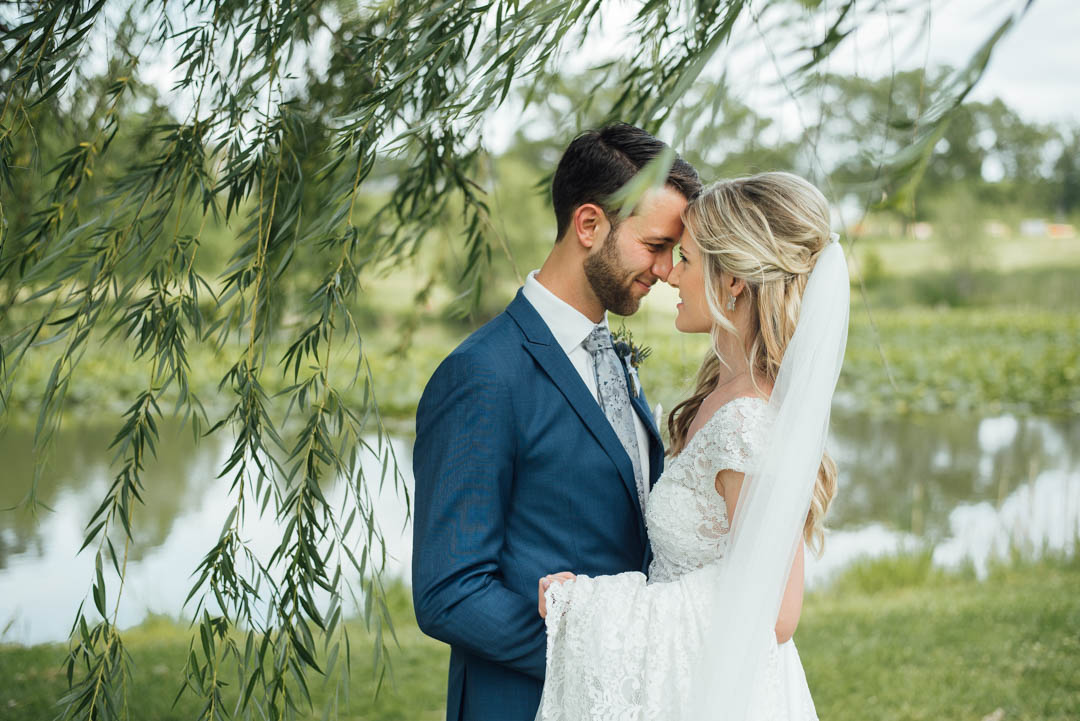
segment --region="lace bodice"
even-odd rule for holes
[[[739,397],[720,407],[692,437],[689,444],[670,462],[650,493],[646,516],[648,532],[654,555],[649,574],[649,583],[671,581],[722,557],[727,547],[729,526],[726,503],[714,486],[717,472],[727,469],[746,473],[756,451],[763,441],[767,402],[759,398]]]

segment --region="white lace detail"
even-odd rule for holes
[[[688,697],[691,659],[700,654],[694,647],[697,634],[670,636],[666,619],[685,618],[687,611],[676,594],[650,602],[642,596],[647,584],[641,573],[626,573],[592,579],[584,575],[565,585],[553,584],[548,591],[548,665],[541,719],[545,721],[601,721],[680,718],[681,706]]]
[[[581,576],[571,583],[552,585],[547,592],[547,670],[542,704],[537,718],[549,721],[690,721],[687,703],[692,664],[702,657],[701,640],[710,621],[707,576],[693,572],[724,557],[729,526],[724,498],[715,490],[715,474],[724,469],[746,472],[765,435],[767,404],[758,398],[738,398],[719,408],[668,466],[651,492],[646,518],[654,555],[648,580],[639,572],[592,578]],[[817,717],[793,642],[778,647],[770,630],[765,668],[755,676],[751,721],[816,721]]]
[[[725,500],[715,489],[716,474],[723,469],[746,472],[755,452],[764,439],[766,401],[742,396],[720,407],[693,436],[683,451],[670,462],[651,492],[646,521],[654,555],[649,571],[649,583],[668,582],[722,557],[727,546],[729,522]]]

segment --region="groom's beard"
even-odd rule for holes
[[[621,316],[630,316],[638,310],[642,298],[635,296],[633,292],[634,274],[626,269],[622,264],[618,249],[617,232],[610,230],[597,254],[586,257],[583,266],[585,275],[593,291],[606,310]]]

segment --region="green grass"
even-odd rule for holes
[[[1080,412],[1080,314],[1074,311],[911,307],[897,310],[875,309],[869,317],[858,301],[852,307],[848,349],[838,391],[859,409],[896,413],[958,411],[994,413],[1012,411],[1062,415]],[[434,369],[466,332],[434,324],[419,331],[412,346],[401,355],[376,345],[368,355],[381,412],[401,429],[409,429],[423,388]],[[636,341],[654,349],[639,371],[652,403],[669,409],[688,393],[708,343],[706,335],[686,336],[675,332],[669,313],[653,311],[627,319]],[[94,348],[80,364],[68,393],[67,408],[75,415],[101,416],[102,412],[113,412],[117,417],[145,386],[147,371],[131,362],[120,345]],[[213,412],[232,396],[216,391],[217,383],[243,349],[230,346],[225,353],[194,347],[190,348],[191,387]],[[45,352],[25,358],[11,396],[9,420],[23,414],[32,423],[53,364]],[[355,354],[348,349],[334,355],[334,377],[344,386],[354,374]],[[286,388],[292,380],[271,366],[261,381],[269,393]],[[364,377],[343,395],[354,411],[363,408]],[[271,364],[284,353],[284,344],[275,344],[269,356]],[[176,394],[167,394],[163,408],[167,413]]]
[[[933,565],[931,548],[902,553],[895,555],[856,560],[844,569],[842,575],[828,585],[829,594],[838,597],[885,594],[900,590],[935,586],[946,586],[957,580],[972,580],[974,576],[973,568],[965,567],[957,571],[946,571]]]
[[[1033,238],[1017,237],[993,238],[981,235],[966,239],[960,246],[941,237],[922,240],[900,236],[857,239],[854,244],[854,261],[864,273],[868,270],[867,266],[877,263],[887,275],[903,277],[947,270],[956,260],[965,258],[984,270],[1007,273],[1032,269],[1070,266],[1074,269],[1080,267],[1080,238]]]
[[[1080,246],[1078,239],[983,239],[971,247],[979,254],[959,270],[941,240],[863,239],[851,245],[851,267],[860,271],[867,290],[853,285],[850,339],[840,391],[859,408],[896,413],[954,410],[984,412],[1016,411],[1063,415],[1080,412]],[[444,313],[451,299],[446,288],[437,286],[425,307],[417,307],[414,296],[424,283],[416,268],[409,266],[387,277],[372,279],[357,308],[380,410],[398,430],[408,430],[424,385],[442,358],[478,324],[449,320]],[[659,283],[636,315],[626,321],[637,341],[654,348],[640,372],[651,401],[669,409],[687,394],[708,344],[705,336],[684,336],[674,330],[675,290]],[[121,414],[149,381],[147,360],[132,361],[133,346],[115,337],[103,344],[95,333],[70,385],[66,408],[75,416],[100,417],[102,413]],[[246,343],[233,340],[222,350],[188,343],[191,387],[215,415],[233,400],[228,388],[219,393],[216,386],[232,364],[246,354]],[[36,348],[22,361],[8,403],[7,421],[32,423],[62,343]],[[292,380],[275,367],[304,323],[300,307],[282,310],[283,329],[271,341],[261,382],[270,394],[284,390]],[[353,376],[358,352],[354,342],[338,337],[332,354],[331,379],[341,389]],[[497,313],[518,288],[511,273],[494,276],[483,304],[488,314]],[[0,320],[0,333],[30,319],[34,307],[16,307],[8,319]],[[366,390],[362,378],[343,395],[352,409],[361,409]],[[175,400],[175,391],[166,394],[166,404]]]
[[[1011,411],[1062,415],[1080,412],[1080,313],[1039,310],[926,308],[918,307],[895,310],[873,310],[869,315],[860,303],[853,304],[846,357],[838,388],[839,396],[860,411],[897,413],[954,411],[988,413]],[[652,402],[661,401],[668,410],[691,390],[694,376],[708,345],[705,336],[683,337],[667,324],[635,317],[627,321],[637,337],[654,349],[640,371]]]
[[[838,389],[860,404],[896,412],[958,410],[991,413],[1010,411],[1068,414],[1080,412],[1080,314],[1073,312],[993,309],[913,309],[873,312],[876,334],[866,313],[857,307],[853,309],[846,359]],[[883,352],[897,386],[893,389],[881,357]]]
[[[820,717],[832,721],[899,721],[981,719],[1001,708],[1005,719],[1021,721],[1072,721],[1080,713],[1080,561],[1048,560],[996,567],[986,581],[976,581],[969,572],[945,573],[931,568],[924,554],[870,561],[848,571],[826,589],[808,594],[796,639]],[[355,627],[354,664],[349,703],[339,702],[339,719],[442,719],[448,648],[423,636],[415,626],[406,592],[399,587],[392,592],[392,611],[401,646],[393,651],[395,683],[373,700],[370,653],[363,630]],[[130,693],[131,718],[146,721],[193,719],[199,704],[186,695],[172,708],[187,645],[188,628],[157,617],[123,634],[137,668]],[[67,686],[60,667],[65,647],[54,645],[0,647],[0,720],[37,721],[55,716],[54,702]],[[313,682],[314,710],[304,718],[319,719],[334,695]]]
[[[929,270],[913,275],[881,275],[867,272],[862,286],[854,285],[853,294],[861,303],[863,286],[871,307],[876,309],[971,308],[1014,310],[1070,310],[1080,313],[1080,268],[1067,266],[1049,266],[1004,272],[983,269],[951,270]]]
[[[394,629],[401,645],[392,648],[393,682],[385,681],[376,698],[371,637],[359,622],[350,622],[349,629],[353,652],[353,665],[347,700],[335,685],[323,683],[316,676],[309,679],[314,707],[301,718],[319,719],[336,704],[338,720],[353,721],[376,719],[391,721],[434,721],[444,718],[448,647],[424,636],[416,626],[407,589],[397,586],[390,589],[389,605],[394,619]],[[189,721],[197,717],[202,703],[186,692],[173,707],[181,682],[191,629],[165,617],[155,617],[121,633],[134,665],[133,683],[129,690],[130,718],[139,721]],[[54,718],[60,709],[54,703],[67,690],[65,672],[61,667],[66,651],[64,644],[46,644],[29,647],[0,644],[0,721],[43,721]],[[233,702],[236,696],[226,689],[226,698]]]
[[[827,592],[808,596],[796,638],[820,716],[831,721],[909,721],[947,719],[982,719],[1001,708],[1004,719],[1023,721],[1063,721],[1080,716],[1080,579],[1077,561],[1044,562],[997,569],[982,583],[965,574],[914,573],[911,559],[883,560],[872,569],[853,570]],[[877,590],[861,591],[858,587],[869,582]],[[893,571],[908,582],[897,582]]]

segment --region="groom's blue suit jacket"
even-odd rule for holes
[[[534,721],[545,672],[546,635],[536,604],[539,577],[564,570],[593,576],[647,570],[649,550],[630,460],[597,402],[539,315],[520,292],[507,309],[464,341],[437,369],[420,400],[413,460],[415,481],[413,595],[417,621],[424,632],[451,645],[447,705],[448,721]],[[649,432],[650,486],[662,471],[663,446],[644,397],[634,397],[633,405]]]

